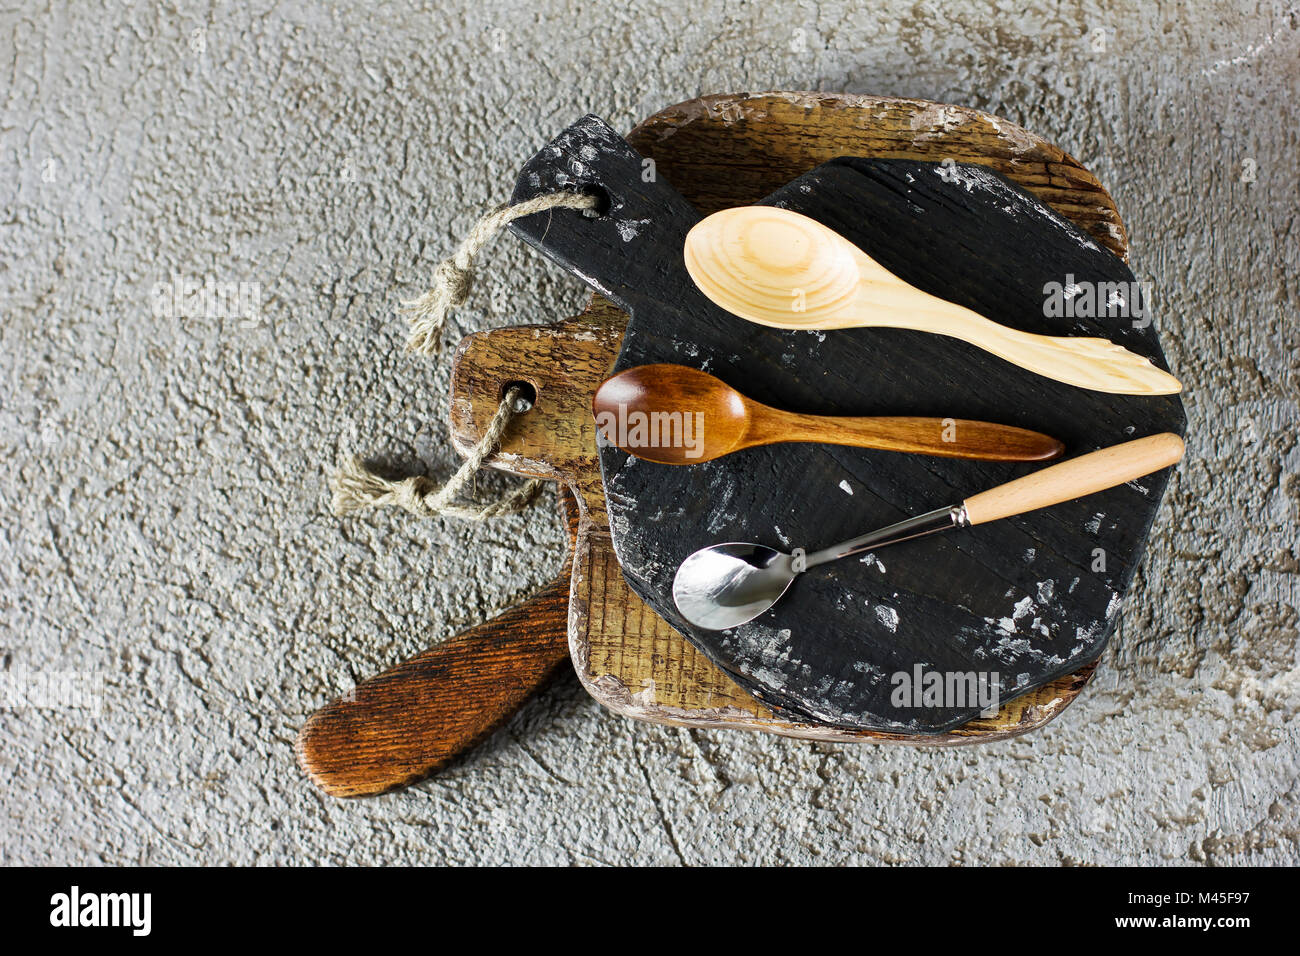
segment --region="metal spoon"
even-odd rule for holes
[[[1180,382],[1144,357],[1104,338],[1033,335],[997,323],[969,309],[917,289],[883,267],[842,236],[817,221],[790,210],[761,206],[726,209],[707,217],[693,227],[685,241],[683,262],[698,288],[718,306],[750,322],[785,329],[836,329],[877,326],[911,329],[956,337],[1030,371],[1079,387],[1111,393],[1153,395],[1180,392]]]
[[[791,555],[759,544],[731,542],[706,547],[691,554],[678,569],[673,584],[673,599],[680,613],[692,625],[707,630],[722,630],[743,624],[766,612],[779,600],[799,573],[821,564],[935,532],[985,523],[1082,497],[1143,476],[1177,463],[1184,453],[1184,441],[1173,433],[1163,433],[1105,448],[1049,467],[972,496],[961,503],[908,519],[826,549],[810,552],[797,548]]]
[[[982,460],[1029,461],[1057,458],[1065,448],[1060,441],[1038,432],[1010,426],[961,419],[928,417],[851,417],[799,414],[774,408],[752,400],[706,372],[677,364],[649,364],[628,369],[603,382],[593,397],[593,414],[606,439],[630,454],[657,463],[679,465],[698,464],[747,448],[783,442],[817,442],[875,449]]]

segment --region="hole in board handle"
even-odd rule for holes
[[[517,388],[519,392],[516,399],[514,411],[518,413],[527,412],[535,406],[537,399],[537,389],[532,383],[522,380],[512,380],[503,384],[500,391],[500,398],[504,399],[512,388]]]
[[[595,208],[581,211],[583,216],[592,219],[602,219],[608,215],[611,205],[611,198],[608,192],[603,187],[592,184],[586,184],[577,190],[581,194],[594,197],[597,201]]]

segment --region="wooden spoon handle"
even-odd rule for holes
[[[1058,457],[1065,448],[1061,442],[1045,434],[1025,429],[985,422],[960,419],[924,417],[830,417],[788,414],[783,416],[779,438],[772,429],[767,441],[806,441],[955,458],[1004,461],[1038,461]]]
[[[975,525],[1031,511],[1081,497],[1133,480],[1177,463],[1184,455],[1184,440],[1172,433],[1162,433],[1095,451],[1043,469],[970,497],[964,503],[969,524]]]
[[[907,328],[956,337],[1028,370],[1077,387],[1117,394],[1154,395],[1181,392],[1178,379],[1155,366],[1150,360],[1104,338],[1052,336],[1027,333],[998,323],[975,311],[908,285],[856,247],[849,247],[858,267],[859,282],[851,308],[845,310],[859,325]]]
[[[1149,359],[1104,338],[1055,336],[1028,333],[996,323],[970,309],[918,292],[927,299],[929,307],[883,312],[867,307],[862,307],[861,324],[911,328],[958,338],[1027,370],[1078,387],[1115,394],[1154,395],[1178,393],[1182,387],[1178,379],[1155,366]]]
[[[477,744],[512,715],[531,696],[559,672],[568,659],[567,627],[571,564],[567,555],[560,575],[544,589],[526,601],[356,686],[353,691],[315,712],[300,731],[296,745],[299,762],[314,784],[333,797],[354,797],[380,794],[424,779]],[[560,489],[570,528],[570,553],[577,523],[577,506],[567,489]]]

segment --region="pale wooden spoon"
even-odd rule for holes
[[[1110,393],[1148,395],[1179,393],[1179,381],[1141,356],[1103,338],[1047,336],[1022,332],[996,323],[971,310],[917,289],[894,275],[839,234],[803,214],[775,207],[751,206],[720,211],[699,222],[687,235],[684,251],[685,266],[700,290],[718,306],[744,319],[772,327],[801,330],[882,326],[917,330],[956,337],[1030,371],[1079,387]]]
[[[629,368],[602,383],[593,396],[593,412],[598,426],[609,441],[635,457],[664,464],[687,465],[708,461],[747,448],[785,442],[812,442],[958,458],[1004,461],[1037,461],[1055,458],[1065,449],[1060,441],[1035,431],[978,421],[931,417],[847,417],[800,414],[773,408],[749,398],[706,372],[677,364],[651,364]]]

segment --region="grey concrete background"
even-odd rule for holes
[[[156,863],[1093,863],[1244,864],[1300,862],[1297,632],[1300,453],[1297,444],[1297,112],[1300,15],[1293,3],[1013,2],[592,4],[563,0],[415,4],[101,3],[8,5],[0,14],[0,203],[0,645],[10,686],[66,670],[99,675],[103,710],[10,707],[0,713],[4,786],[0,863]],[[325,471],[353,450],[446,475],[457,461],[445,438],[446,364],[404,356],[394,302],[415,293],[485,205],[505,199],[516,166],[555,132],[589,109],[620,127],[699,92],[783,88],[900,94],[978,106],[1024,124],[1081,157],[1113,191],[1131,232],[1134,271],[1155,283],[1167,353],[1188,388],[1190,444],[1096,683],[1061,720],[1027,739],[947,752],[828,745],[633,724],[598,708],[571,679],[539,698],[471,758],[423,786],[373,801],[339,803],[316,794],[295,767],[291,741],[305,716],[344,687],[525,596],[556,571],[562,533],[551,507],[479,527],[384,514],[341,521],[328,514]],[[448,334],[572,314],[585,293],[508,237],[486,255],[487,277]],[[261,284],[262,319],[154,317],[153,288],[174,275]]]

